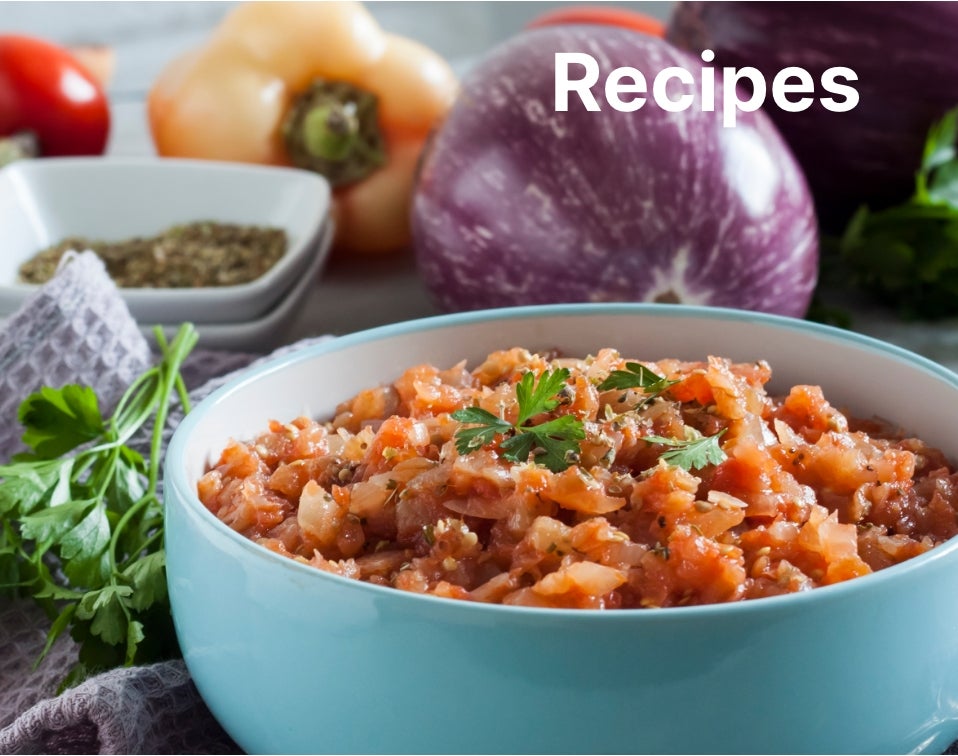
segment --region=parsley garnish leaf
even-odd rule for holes
[[[516,425],[521,427],[538,414],[551,411],[559,404],[559,400],[555,398],[565,386],[570,374],[568,368],[560,368],[555,370],[544,372],[537,382],[532,372],[525,372],[516,386],[516,393],[519,410]]]
[[[725,433],[724,429],[715,435],[683,440],[653,435],[643,437],[646,442],[660,444],[671,448],[659,457],[671,465],[680,467],[690,471],[704,468],[710,465],[717,465],[724,461],[727,457],[719,442],[720,437]]]
[[[451,417],[461,423],[474,424],[472,428],[460,428],[455,436],[457,450],[460,454],[464,454],[492,443],[497,435],[505,434],[512,430],[512,425],[486,410],[479,407],[470,407],[455,411]]]
[[[570,466],[576,460],[579,449],[579,441],[585,438],[583,423],[572,415],[563,415],[535,426],[524,427],[520,433],[502,442],[503,457],[512,461],[521,462],[528,460],[531,454],[534,462],[544,465],[554,472],[560,472]]]
[[[454,411],[451,417],[459,422],[475,426],[458,429],[455,435],[456,447],[461,455],[492,443],[497,436],[506,436],[500,444],[505,459],[520,463],[530,459],[547,467],[554,472],[565,470],[576,460],[579,449],[579,441],[585,438],[583,423],[573,415],[561,415],[534,426],[528,422],[537,416],[555,409],[561,401],[556,397],[563,391],[571,373],[566,367],[542,373],[537,382],[533,372],[526,372],[515,386],[518,409],[517,422],[512,424],[481,408],[473,407]]]
[[[501,445],[503,452],[503,458],[515,462],[519,463],[527,461],[536,447],[537,437],[530,433],[519,433],[504,440]]]
[[[626,370],[613,370],[597,388],[601,391],[617,389],[621,390],[638,388],[650,394],[658,394],[677,382],[660,376],[640,363],[634,362],[626,362]]]

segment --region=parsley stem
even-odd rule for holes
[[[79,452],[73,466],[73,470],[71,476],[71,483],[75,483],[79,481],[89,469],[95,465],[96,461],[96,455],[88,452]]]
[[[102,469],[97,471],[99,479],[95,497],[99,501],[104,499],[111,483],[114,478],[116,470],[117,462],[120,452],[120,447],[116,446],[111,448]]]
[[[158,384],[152,393],[147,415],[155,410],[151,439],[149,467],[147,473],[148,480],[146,492],[122,515],[111,536],[110,555],[111,571],[115,574],[117,570],[117,547],[120,536],[130,519],[149,505],[159,505],[156,493],[159,473],[161,466],[159,458],[171,395],[175,386],[185,396],[185,386],[180,390],[178,386],[179,371],[182,363],[197,341],[197,334],[191,325],[183,325],[170,345],[167,341],[161,328],[157,327],[154,333],[162,354],[163,361],[161,367],[154,376]],[[127,559],[140,556],[138,553],[128,555]],[[154,531],[162,535],[162,526]]]
[[[120,443],[125,443],[147,419],[151,413],[156,399],[157,382],[159,370],[155,367],[148,370],[134,381],[121,398],[114,411],[113,418],[113,425],[116,430],[117,438]],[[149,401],[144,400],[144,396],[149,396]]]
[[[110,564],[111,568],[111,582],[115,583],[117,568],[117,563],[116,559],[118,542],[130,519],[140,512],[151,500],[156,501],[155,495],[151,493],[145,494],[124,512],[117,524],[113,529],[111,536],[109,551]],[[128,555],[128,557],[139,557],[140,553]]]
[[[121,572],[127,569],[133,563],[139,559],[143,553],[147,552],[152,546],[163,538],[163,529],[160,527],[153,530],[143,542],[135,549],[130,552],[119,566],[119,571]],[[154,503],[159,504],[159,500],[154,497]]]
[[[160,402],[155,416],[151,446],[148,492],[155,492],[161,465],[159,457],[169,408],[169,401],[183,361],[196,344],[199,337],[191,324],[181,326],[172,343],[168,344],[162,329],[158,325],[154,330],[155,337],[163,354],[165,371],[160,377]],[[178,393],[182,396],[186,390],[177,386]]]

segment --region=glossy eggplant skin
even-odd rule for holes
[[[724,127],[721,106],[710,112],[700,108],[698,88],[703,63],[660,39],[621,29],[593,26],[565,26],[526,31],[492,51],[463,81],[461,94],[424,156],[412,210],[414,246],[419,270],[436,303],[445,310],[465,310],[514,305],[590,301],[651,301],[723,306],[796,316],[805,314],[816,279],[818,254],[817,223],[804,176],[771,121],[762,112],[740,113],[735,127]],[[632,113],[613,110],[604,97],[603,83],[612,70],[625,65],[644,72],[650,94],[655,74],[670,66],[680,66],[694,74],[696,102],[683,112],[666,112],[648,95],[646,105]],[[568,111],[555,111],[555,53],[566,51],[586,52],[599,62],[600,76],[593,90],[602,110],[590,111],[572,94]],[[722,102],[722,82],[716,81],[716,102]]]
[[[958,103],[958,58],[955,54],[955,41],[958,36],[958,3],[897,2],[865,3],[855,2],[679,2],[666,29],[668,41],[695,54],[709,48],[715,52],[714,66],[755,66],[769,78],[786,66],[803,66],[818,83],[825,69],[835,66],[850,67],[858,76],[859,103],[847,113],[833,113],[822,107],[817,98],[809,110],[787,113],[768,101],[764,108],[792,149],[808,179],[823,227],[838,231],[862,202],[878,208],[904,201],[911,195],[929,125]]]

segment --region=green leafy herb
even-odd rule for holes
[[[549,421],[533,426],[528,425],[516,427],[516,434],[502,442],[503,458],[518,462],[526,461],[532,456],[535,462],[542,464],[554,472],[559,472],[567,468],[578,459],[579,441],[585,438],[583,423],[573,415],[563,415]]]
[[[658,375],[638,362],[626,362],[626,370],[613,370],[597,388],[602,391],[615,389],[619,390],[640,389],[644,392],[645,396],[634,409],[640,409],[671,386],[678,382]]]
[[[710,436],[702,436],[686,439],[673,439],[654,435],[643,437],[646,442],[664,445],[672,448],[662,454],[660,458],[672,465],[678,466],[690,471],[703,468],[709,465],[717,465],[724,461],[727,457],[719,442],[720,437],[725,433],[724,429],[717,434]]]
[[[58,389],[43,387],[22,402],[17,416],[24,427],[23,440],[30,450],[0,468],[0,513],[4,517],[0,538],[0,589],[31,596],[48,612],[52,621],[43,656],[61,634],[68,631],[79,644],[79,659],[64,684],[74,684],[95,671],[125,664],[142,663],[172,656],[177,650],[166,594],[162,507],[157,496],[162,432],[175,393],[186,410],[188,403],[179,368],[198,338],[194,328],[187,323],[168,344],[159,328],[155,334],[163,355],[160,361],[131,384],[108,419],[103,419],[95,393],[88,387],[69,385]],[[149,459],[126,444],[151,421]]]
[[[913,196],[900,205],[877,211],[862,206],[851,219],[838,246],[838,258],[830,264],[839,271],[826,271],[830,278],[844,278],[887,301],[895,302],[902,316],[916,318],[938,318],[958,314],[958,156],[955,149],[958,136],[958,108],[949,112],[930,128],[926,142]]]
[[[537,382],[532,372],[525,372],[516,386],[516,393],[519,410],[516,425],[523,426],[532,418],[540,414],[551,411],[558,406],[560,400],[555,397],[565,388],[571,372],[566,368],[561,368],[544,372]]]
[[[555,409],[560,403],[558,396],[565,387],[570,375],[568,368],[560,368],[543,373],[537,382],[532,372],[525,373],[516,386],[518,413],[516,423],[512,424],[479,407],[465,408],[452,413],[452,418],[471,427],[460,428],[455,435],[457,449],[462,455],[492,443],[498,437],[504,437],[500,445],[505,459],[516,462],[524,462],[530,458],[556,472],[564,470],[574,462],[579,451],[579,441],[585,438],[583,423],[573,415],[561,415],[538,424],[530,423],[534,418]]]
[[[498,435],[503,435],[513,431],[513,425],[503,420],[490,412],[479,407],[471,407],[455,411],[452,416],[457,422],[474,425],[472,427],[459,429],[455,435],[457,448],[460,454],[465,454],[488,445],[492,443]]]

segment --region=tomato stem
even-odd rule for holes
[[[377,99],[373,94],[347,83],[316,80],[307,90],[295,99],[288,112],[283,125],[283,136],[290,159],[295,166],[321,173],[336,187],[362,180],[386,162],[384,141],[378,124]]]

